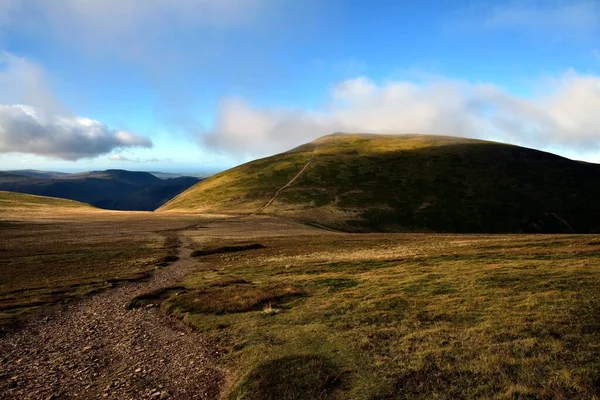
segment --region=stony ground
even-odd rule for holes
[[[213,365],[220,352],[218,347],[194,333],[180,321],[167,317],[152,305],[140,309],[128,310],[126,305],[137,295],[176,284],[194,265],[186,239],[182,237],[185,243],[180,249],[180,260],[157,272],[151,281],[123,286],[83,300],[39,321],[31,323],[23,329],[0,338],[0,399],[69,399],[73,398],[144,399],[214,399],[218,397],[223,378],[222,373]]]

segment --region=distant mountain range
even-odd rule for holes
[[[114,210],[153,211],[181,192],[201,181],[198,177],[181,176],[170,174],[116,170],[96,171],[70,174],[58,172],[29,170],[0,172],[0,190],[69,199],[87,203],[100,208]]]

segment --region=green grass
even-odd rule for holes
[[[281,193],[273,204],[263,211],[344,230],[362,231],[509,232],[598,232],[600,228],[596,200],[600,195],[600,170],[597,165],[581,163],[540,151],[497,143],[457,138],[420,135],[331,135],[284,153],[251,162],[213,176],[190,189],[164,206],[161,211],[193,210],[224,213],[250,213],[260,208],[311,159],[311,163],[301,177]]]
[[[162,298],[164,310],[180,317],[205,335],[213,336],[228,350],[222,365],[230,371],[231,383],[224,396],[233,399],[440,399],[475,398],[515,399],[519,398],[588,399],[600,398],[600,265],[597,253],[588,251],[599,238],[582,236],[379,235],[298,236],[261,239],[266,248],[250,252],[208,255],[195,273],[183,282],[186,292]],[[215,247],[239,244],[231,241],[218,241],[208,244]]]

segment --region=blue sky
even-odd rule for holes
[[[600,162],[600,0],[451,1],[273,0],[116,0],[90,1],[0,0],[0,169],[81,170],[115,168],[188,172],[213,171],[289,148],[334,131],[389,133],[436,133],[504,141],[555,152],[573,158]]]

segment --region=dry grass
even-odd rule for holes
[[[595,236],[510,235],[338,234],[300,235],[292,229],[287,236],[252,238],[267,247],[249,252],[214,255],[203,258],[202,268],[184,282],[189,294],[166,299],[166,309],[175,312],[200,331],[219,339],[232,350],[224,360],[232,375],[228,394],[232,398],[271,398],[438,399],[481,398],[512,399],[518,398],[589,399],[600,398],[600,295],[600,238]],[[236,309],[235,313],[223,312],[236,295],[269,287],[295,287],[305,295],[287,299],[283,304],[259,302]],[[328,366],[323,376],[334,377],[335,384],[325,384],[326,378],[299,368],[292,373],[280,365],[311,356]],[[210,244],[206,235],[191,234],[204,246],[235,246],[239,239],[213,237]],[[202,305],[197,308],[181,307],[196,302]]]
[[[177,315],[188,314],[186,313],[219,315],[249,312],[255,310],[273,310],[272,304],[284,304],[297,297],[303,296],[304,292],[296,287],[288,285],[278,285],[256,286],[244,283],[240,285],[236,284],[224,286],[220,284],[204,289],[190,291],[171,299],[168,304],[168,311]]]
[[[175,287],[138,298],[133,306],[162,302],[163,309],[178,316],[204,334],[219,340],[229,351],[222,361],[230,376],[224,397],[240,399],[443,399],[474,398],[507,399],[541,398],[564,399],[600,399],[600,236],[570,235],[498,235],[342,234],[313,229],[289,221],[260,216],[243,219],[208,219],[176,214],[162,215],[130,213],[66,213],[62,214],[0,217],[0,302],[5,308],[4,317],[46,306],[151,271],[168,253],[164,230],[179,228],[202,221],[200,228],[183,232],[203,250],[259,243],[265,247],[247,251],[213,254],[198,258],[197,271]]]
[[[104,212],[76,202],[17,194],[0,195],[0,331],[10,328],[32,315],[68,300],[108,288],[123,282],[148,278],[154,269],[167,265],[175,259],[178,240],[171,232],[164,232],[165,229],[182,228],[190,225],[190,219],[178,217],[161,218],[151,213]]]

